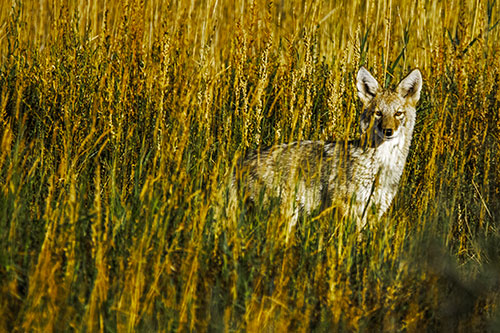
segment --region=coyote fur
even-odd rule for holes
[[[307,214],[316,209],[323,210],[332,207],[338,210],[343,216],[348,214],[356,219],[359,230],[365,225],[368,212],[374,210],[380,218],[388,209],[396,193],[409,150],[416,117],[416,105],[419,100],[422,83],[422,77],[419,70],[415,69],[401,81],[395,90],[382,89],[376,79],[362,66],[357,75],[357,83],[358,95],[363,104],[363,110],[360,119],[361,136],[358,140],[332,142],[314,141],[302,141],[274,146],[250,153],[242,162],[243,177],[241,183],[249,199],[255,203],[259,202],[264,203],[271,197],[279,198],[282,212],[290,217],[289,230],[295,224],[300,213]]]

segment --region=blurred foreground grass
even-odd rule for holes
[[[500,5],[495,1],[442,2],[438,1],[344,1],[334,2],[298,1],[47,1],[4,1],[0,12],[0,331],[162,331],[185,330],[250,331],[482,331],[500,328],[500,167]],[[227,183],[236,159],[250,149],[300,139],[333,140],[356,136],[359,110],[354,78],[360,65],[368,67],[386,87],[395,83],[412,68],[419,67],[425,78],[411,151],[396,200],[385,218],[372,222],[361,242],[352,223],[329,216],[304,216],[290,244],[285,247],[279,206],[249,208],[241,201],[236,210],[214,218],[227,201]]]

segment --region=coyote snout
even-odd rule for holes
[[[422,82],[420,71],[416,69],[400,82],[395,90],[381,89],[376,79],[362,66],[357,75],[358,96],[364,105],[360,120],[361,135],[359,139],[346,142],[303,141],[269,147],[252,153],[241,163],[246,174],[241,183],[254,203],[262,192],[264,204],[271,197],[280,198],[283,214],[290,217],[290,227],[294,225],[300,212],[308,213],[317,208],[323,209],[333,206],[344,214],[355,214],[359,228],[364,226],[368,209],[373,207],[380,216],[384,214],[395,196],[409,150],[416,114],[415,107],[420,97]]]

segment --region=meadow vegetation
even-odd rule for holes
[[[486,331],[500,328],[500,23],[500,4],[494,0],[484,1],[329,1],[122,0],[77,1],[45,0],[3,2],[0,14],[0,331],[286,331]],[[422,71],[424,83],[411,150],[395,202],[381,220],[373,219],[359,238],[354,222],[328,213],[302,217],[289,243],[284,243],[285,226],[279,205],[247,205],[242,194],[235,209],[227,209],[229,179],[240,157],[252,149],[295,140],[338,140],[356,137],[361,104],[357,97],[355,76],[361,64],[370,70],[384,86],[394,85],[414,67]]]

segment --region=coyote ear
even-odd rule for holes
[[[407,100],[412,106],[416,105],[420,98],[420,93],[422,86],[422,77],[420,71],[417,69],[415,69],[402,80],[397,87],[397,91],[401,97]]]
[[[363,67],[361,67],[358,72],[357,77],[357,83],[358,95],[364,105],[367,105],[373,98],[376,94],[379,88],[379,85],[375,78]]]

